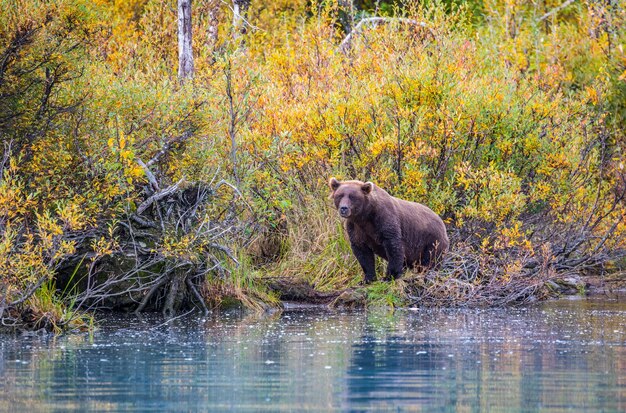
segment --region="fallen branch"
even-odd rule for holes
[[[144,219],[140,217],[135,214],[131,215],[130,218],[138,224],[145,227],[154,228],[158,228],[158,225],[151,221]],[[127,228],[129,227],[122,222],[120,222],[121,224],[126,226]]]
[[[184,142],[192,136],[192,133],[189,131],[187,131],[177,138],[173,139],[165,144],[146,164],[148,167],[152,165],[158,161],[163,155],[169,152],[173,144]]]
[[[214,243],[212,243],[208,245],[210,246],[208,247],[213,248],[219,250],[225,253],[236,265],[237,266],[239,266],[239,262],[234,256],[232,251],[228,248],[224,246]]]
[[[142,159],[138,158],[135,159],[136,162],[144,171],[153,191],[157,193],[160,189],[158,182],[155,176],[150,169],[152,165],[159,161],[160,158],[171,150],[173,145],[184,142],[192,136],[192,131],[186,131],[178,137],[171,140],[163,145],[161,149],[145,164]]]
[[[172,194],[177,191],[180,185],[184,182],[185,178],[183,176],[176,184],[172,185],[165,189],[161,191],[154,194],[140,204],[137,209],[136,215],[140,215],[152,204]]]
[[[274,277],[266,279],[267,285],[270,290],[278,293],[282,301],[302,302],[309,304],[329,304],[339,296],[349,290],[344,290],[325,292],[317,291],[309,282],[289,277]]]

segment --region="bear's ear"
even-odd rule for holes
[[[329,181],[329,185],[332,190],[335,191],[340,185],[340,183],[336,178],[332,177]]]
[[[370,194],[373,189],[374,185],[373,183],[368,181],[361,186],[362,191],[366,194]]]

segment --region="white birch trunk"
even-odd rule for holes
[[[191,0],[178,0],[178,40],[179,62],[179,78],[183,81],[194,76],[194,65],[192,47],[192,35],[191,12]]]
[[[247,14],[250,3],[250,0],[233,0],[233,37],[236,41],[241,35],[246,34],[247,30],[246,24]]]

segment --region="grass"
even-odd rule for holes
[[[396,308],[405,306],[408,302],[404,287],[405,281],[399,280],[389,282],[381,281],[373,283],[366,288],[367,298],[367,305],[376,307],[380,306]]]
[[[27,302],[27,310],[25,310],[26,317],[23,317],[25,323],[35,330],[43,329],[58,334],[64,331],[71,330],[92,330],[94,327],[94,321],[92,315],[83,311],[74,309],[74,302],[68,302],[59,295],[56,290],[54,281],[51,280],[43,284],[33,295]]]
[[[210,276],[207,280],[206,286],[203,294],[211,308],[242,307],[256,311],[265,311],[271,308],[278,308],[280,305],[280,301],[276,295],[268,289],[266,284],[261,281],[261,273],[252,265],[250,257],[240,251],[237,255],[238,263],[228,262],[223,271],[221,277]]]
[[[313,200],[309,205],[305,213],[295,213],[291,219],[287,229],[288,235],[287,241],[288,249],[280,261],[266,266],[262,269],[263,277],[274,277],[289,278],[307,282],[319,291],[332,291],[348,287],[356,286],[362,279],[362,271],[353,255],[340,220],[327,204],[325,200]]]

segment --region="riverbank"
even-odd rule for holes
[[[333,308],[395,307],[402,308],[417,306],[430,307],[470,307],[521,306],[568,296],[594,297],[609,296],[623,296],[626,292],[626,273],[618,273],[605,276],[595,276],[556,278],[537,285],[529,285],[524,293],[515,294],[516,300],[511,295],[505,303],[496,302],[501,296],[483,297],[480,301],[470,296],[452,298],[446,298],[431,296],[425,299],[428,294],[422,291],[418,296],[410,294],[415,291],[440,288],[434,286],[435,281],[428,282],[423,277],[403,278],[392,283],[386,282],[378,282],[368,286],[359,286],[331,292],[323,292],[316,290],[312,284],[277,278],[268,283],[269,289],[279,295],[282,306],[287,302],[291,304],[309,306],[325,306]],[[454,284],[458,284],[459,280],[450,280]]]
[[[596,297],[618,297],[626,295],[626,273],[616,273],[603,276],[593,276],[558,278],[527,286],[513,296],[497,295],[485,296],[479,285],[471,287],[456,279],[438,280],[435,271],[424,274],[406,274],[401,279],[390,282],[379,281],[368,285],[357,285],[332,291],[318,289],[312,284],[302,280],[283,277],[269,277],[263,280],[266,296],[274,297],[267,303],[258,299],[251,305],[251,298],[222,291],[223,296],[206,302],[206,308],[210,311],[226,311],[237,308],[250,314],[259,314],[284,309],[304,308],[333,309],[385,308],[394,309],[417,308],[457,308],[526,307],[540,302],[575,296],[592,298]],[[15,308],[10,316],[14,321],[13,325],[4,325],[0,330],[5,333],[16,332],[52,332],[57,334],[69,331],[77,332],[92,329],[98,326],[94,319],[103,320],[130,313],[123,311],[100,310],[88,312],[77,309],[65,308],[59,301],[57,305],[58,311],[53,312],[27,306],[23,306],[19,311]],[[181,308],[176,317],[193,312],[204,312],[203,308],[189,302],[188,307]],[[446,283],[456,286],[454,290],[449,285],[445,288]],[[504,285],[501,291],[508,291]],[[462,290],[466,295],[459,295]],[[439,296],[444,293],[449,295]]]
[[[64,0],[18,0],[0,12],[0,324],[58,331],[93,311],[161,312],[174,316],[195,307],[202,311],[236,305],[259,311],[280,307],[280,300],[297,293],[312,301],[333,297],[337,305],[471,307],[522,305],[565,293],[583,294],[586,286],[577,277],[623,271],[626,252],[626,60],[626,14],[612,2],[438,2],[251,1],[244,27],[225,2],[212,1],[211,10],[193,7],[191,54],[196,60],[192,76],[177,71],[179,17],[161,0],[106,1]],[[452,247],[439,271],[405,276],[403,280],[360,287],[362,273],[328,198],[328,178],[369,180],[394,196],[426,205],[444,220]],[[214,37],[197,36],[211,26]],[[277,279],[294,285],[274,288]]]

